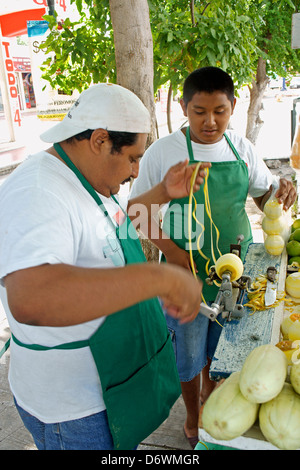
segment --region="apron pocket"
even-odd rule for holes
[[[113,437],[115,449],[120,450],[128,450],[132,449],[153,432],[168,416],[171,408],[181,393],[181,389],[170,336],[168,336],[167,341],[157,354],[144,366],[126,381],[118,385],[114,386],[103,392],[104,401],[106,405],[110,429]]]

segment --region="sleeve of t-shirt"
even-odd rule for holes
[[[79,241],[79,236],[74,228],[69,210],[64,202],[51,193],[40,188],[24,188],[12,191],[3,198],[0,211],[0,278],[1,282],[6,275],[17,270],[24,269],[44,264],[51,264],[60,263],[73,264],[75,260],[76,246]]]

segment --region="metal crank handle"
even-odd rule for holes
[[[212,321],[215,321],[216,318],[220,312],[220,306],[214,303],[213,302],[212,306],[209,306],[202,302],[200,305],[200,308],[199,312],[203,315],[207,317]]]

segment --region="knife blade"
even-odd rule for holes
[[[276,301],[276,296],[277,292],[276,285],[276,277],[277,271],[275,267],[271,266],[267,269],[267,283],[265,295],[265,306],[269,306],[275,303]]]

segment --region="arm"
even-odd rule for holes
[[[296,199],[297,193],[295,188],[292,182],[282,177],[279,182],[279,187],[275,195],[278,200],[278,202],[283,204],[283,209],[288,210],[294,203]],[[253,199],[258,208],[263,211],[265,204],[269,198],[272,192],[272,185],[267,192],[263,195],[259,197]]]
[[[7,292],[8,302],[13,316],[18,322],[38,326],[69,326],[89,321],[104,316],[109,315],[134,304],[153,297],[160,296],[168,308],[170,314],[185,321],[195,318],[198,313],[201,297],[201,283],[197,281],[183,269],[168,265],[146,264],[146,263],[110,269],[95,269],[77,267],[63,264],[46,265],[15,271],[5,277],[5,285]]]

